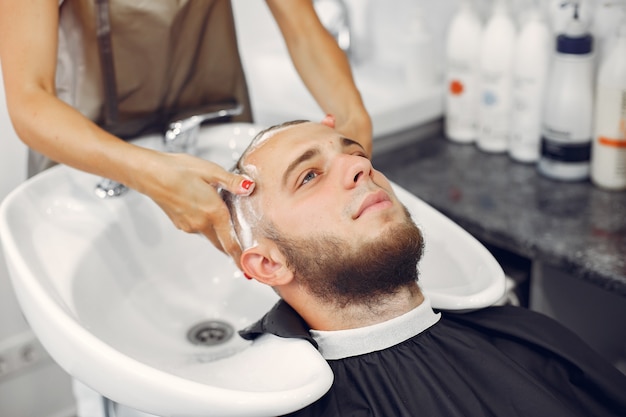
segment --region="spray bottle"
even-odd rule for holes
[[[593,38],[579,17],[579,3],[573,0],[563,2],[563,7],[571,7],[572,17],[566,27],[565,32],[557,36],[556,52],[553,57],[551,67],[544,108],[545,109],[538,169],[543,175],[555,179],[567,181],[583,180],[589,177],[592,131],[593,105]]]
[[[605,189],[618,190],[626,190],[626,2],[622,2],[622,17],[616,39],[606,54],[600,65],[597,81],[596,96],[596,106],[594,118],[594,138],[592,148],[591,171],[591,178],[594,184]]]

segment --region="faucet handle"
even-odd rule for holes
[[[102,199],[105,199],[113,197],[118,197],[124,194],[128,190],[126,186],[122,184],[106,178],[102,178],[100,182],[96,186],[94,191],[97,196]]]
[[[195,154],[199,130],[200,125],[205,121],[214,120],[225,117],[230,117],[240,115],[243,111],[243,106],[238,103],[222,103],[209,106],[202,109],[202,113],[193,112],[184,114],[177,116],[177,120],[169,124],[163,138],[165,149],[169,152],[183,152]]]

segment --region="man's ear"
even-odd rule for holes
[[[254,278],[263,283],[273,287],[288,284],[293,278],[293,273],[287,266],[285,257],[273,243],[265,244],[265,243],[245,250],[241,256],[241,266],[244,273],[249,276]]]

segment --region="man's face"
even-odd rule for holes
[[[276,133],[246,158],[243,165],[246,171],[253,173],[256,184],[261,212],[280,233],[294,239],[306,239],[319,236],[332,236],[358,245],[376,239],[388,228],[406,220],[407,216],[404,208],[395,196],[387,179],[379,172],[373,169],[362,148],[357,142],[341,137],[336,131],[323,125],[312,123],[304,123],[286,128]]]
[[[286,264],[301,288],[325,302],[343,306],[351,304],[372,304],[402,287],[414,284],[417,279],[416,265],[422,255],[423,243],[421,234],[404,207],[396,198],[389,183],[381,173],[373,169],[362,148],[356,142],[342,137],[333,130],[322,125],[307,123],[289,127],[275,134],[244,160],[244,171],[253,174],[256,183],[255,196],[257,209],[265,215],[260,221],[266,238],[276,245],[285,258]]]

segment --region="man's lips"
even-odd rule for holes
[[[364,199],[357,212],[353,219],[356,219],[360,217],[365,213],[371,210],[385,208],[391,206],[392,202],[388,194],[384,190],[380,190],[370,194]]]

